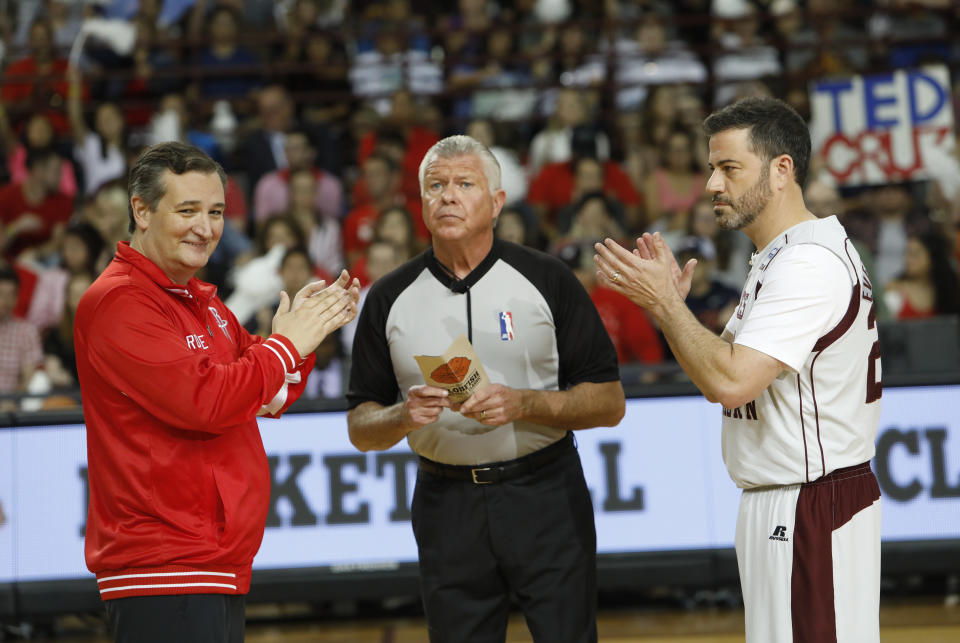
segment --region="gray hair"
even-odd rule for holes
[[[480,158],[485,176],[487,180],[491,195],[501,188],[501,170],[499,162],[487,147],[472,137],[465,135],[455,135],[444,138],[432,146],[425,155],[419,167],[419,183],[422,194],[424,187],[424,180],[427,167],[438,159],[446,159],[464,156],[476,156]]]

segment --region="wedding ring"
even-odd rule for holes
[[[612,278],[612,282],[616,283],[620,277],[620,272],[618,271],[616,272],[615,272]]]
[[[481,410],[480,414],[480,418],[483,419],[485,419],[486,412],[485,410]]]

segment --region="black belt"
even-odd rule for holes
[[[467,481],[477,484],[487,484],[507,481],[533,472],[552,462],[567,452],[574,449],[573,433],[568,431],[565,437],[546,447],[517,459],[474,466],[470,465],[452,465],[436,462],[419,456],[419,469],[430,474],[446,478]]]

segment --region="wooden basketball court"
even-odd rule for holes
[[[246,642],[251,643],[427,643],[426,625],[421,618],[397,619],[311,621],[302,611],[282,606],[250,606]],[[744,641],[742,609],[700,609],[696,610],[650,609],[602,611],[598,623],[600,642],[605,643],[738,643]],[[932,597],[927,599],[885,600],[881,609],[881,640],[885,643],[960,643],[960,604],[956,601]],[[102,632],[91,635],[90,628],[103,630],[87,620],[64,625],[62,636],[55,639],[32,639],[38,641],[70,641],[74,643],[109,643],[110,639]],[[521,615],[511,617],[507,638],[507,643],[529,643],[531,639]]]

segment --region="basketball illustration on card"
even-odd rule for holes
[[[448,390],[450,401],[456,404],[466,401],[477,389],[487,386],[490,382],[484,368],[466,335],[462,334],[439,356],[419,355],[414,356],[420,368],[426,384]]]

